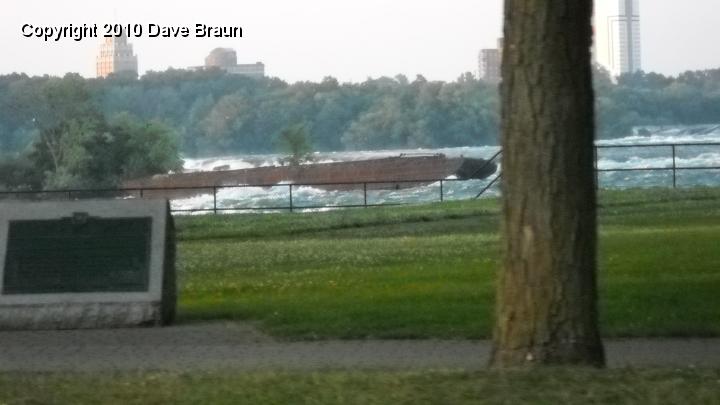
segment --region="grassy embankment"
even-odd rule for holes
[[[338,338],[479,338],[488,337],[491,331],[494,277],[499,267],[498,202],[485,200],[393,208],[347,210],[325,213],[185,217],[178,219],[179,241],[180,320],[232,319],[257,321],[262,329],[276,336],[293,339]],[[720,189],[675,191],[669,190],[603,192],[601,197],[600,262],[601,320],[605,336],[720,336]]]
[[[720,370],[621,370],[545,369],[541,371],[489,372],[376,372],[252,373],[224,372],[183,374],[173,373],[138,373],[107,375],[75,374],[0,374],[0,404],[254,404],[455,404],[649,404],[717,404],[720,400]]]

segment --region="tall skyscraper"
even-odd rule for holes
[[[138,59],[133,50],[133,46],[127,42],[127,38],[124,34],[120,37],[106,38],[101,45],[96,60],[96,69],[97,77],[106,77],[112,73],[128,71],[138,73]]]
[[[594,25],[595,33],[594,54],[596,62],[608,69],[613,76],[618,76],[624,73],[634,72],[642,69],[639,0],[595,0],[595,7]]]

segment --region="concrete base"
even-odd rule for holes
[[[161,324],[161,306],[159,302],[125,302],[123,303],[81,303],[18,305],[3,307],[0,313],[0,330],[38,330],[111,328],[145,326],[156,326]]]

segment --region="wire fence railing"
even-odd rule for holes
[[[172,201],[201,196],[209,197],[199,206],[188,208],[171,204],[173,213],[186,213],[267,212],[322,210],[348,208],[362,208],[404,205],[414,201],[392,200],[377,198],[377,192],[391,193],[409,189],[424,188],[423,202],[437,201],[444,202],[452,195],[454,186],[459,182],[469,182],[463,179],[444,178],[440,179],[406,179],[333,183],[313,183],[213,185],[185,187],[148,187],[92,189],[32,190],[0,191],[0,200],[74,200],[96,198],[167,198]],[[688,155],[687,150],[694,149],[697,156],[697,148],[720,148],[720,143],[663,143],[659,144],[600,144],[595,146],[596,186],[601,187],[601,176],[608,173],[637,172],[665,172],[670,174],[667,187],[676,188],[682,186],[678,174],[687,171],[718,171],[718,186],[720,186],[720,159],[711,161],[712,164],[688,165],[679,165],[680,157]],[[655,152],[651,161],[668,161],[664,164],[633,166],[633,159],[621,160],[637,153],[619,153],[620,165],[615,167],[602,167],[603,151],[614,150],[628,150],[632,148],[666,150],[668,154]],[[253,205],[221,202],[221,194],[233,190],[249,190],[261,194],[269,190],[274,190],[276,203],[260,203]],[[483,181],[472,180],[477,188],[465,198],[481,198],[498,185],[502,178],[501,164],[502,150],[498,151],[487,160],[487,164],[497,164],[498,171]],[[341,199],[319,204],[297,196],[307,188],[335,191]]]
[[[672,173],[672,188],[678,188],[678,173],[685,171],[711,170],[710,171],[720,170],[720,161],[716,161],[711,165],[682,166],[678,165],[679,152],[692,148],[715,148],[720,147],[720,143],[658,143],[656,144],[608,144],[595,146],[595,160],[596,182],[600,186],[599,176],[603,173],[620,172],[647,172],[651,171]],[[599,165],[599,156],[601,150],[619,149],[630,149],[632,148],[655,148],[666,149],[671,159],[671,164],[663,166],[602,168]]]
[[[671,174],[671,182],[672,188],[678,188],[678,173],[685,171],[716,171],[720,170],[720,157],[711,165],[706,165],[684,166],[678,164],[679,152],[692,148],[707,148],[720,147],[720,143],[657,143],[653,144],[599,144],[594,146],[594,166],[596,177],[596,185],[599,189],[602,183],[601,176],[604,173],[639,172],[666,172]],[[649,150],[666,149],[668,154],[667,155],[671,160],[670,164],[662,166],[618,167],[606,168],[601,167],[600,163],[602,150],[625,149],[636,149],[636,148]],[[498,170],[491,181],[485,186],[475,195],[475,199],[479,198],[483,195],[500,181],[502,177],[502,171]],[[502,150],[499,150],[489,161],[494,161],[502,156]],[[662,157],[664,155],[658,155],[656,158]],[[720,177],[717,184],[720,185]]]
[[[171,208],[173,213],[184,213],[205,212],[216,213],[239,211],[287,211],[291,212],[309,210],[345,208],[362,208],[405,205],[401,202],[372,202],[370,194],[374,191],[398,191],[433,184],[437,185],[436,201],[444,202],[447,196],[446,189],[448,183],[462,182],[466,180],[445,178],[443,179],[421,179],[405,180],[328,183],[310,183],[234,185],[223,185],[179,187],[147,187],[125,188],[44,190],[26,190],[0,191],[0,200],[14,199],[19,200],[73,200],[107,198],[147,198],[164,197],[171,200],[189,198],[200,195],[211,195],[210,206],[199,208]],[[278,205],[246,206],[228,206],[220,203],[220,195],[221,191],[249,189],[276,189],[285,188],[285,201]],[[305,187],[335,190],[346,193],[352,192],[361,192],[359,201],[355,203],[323,204],[309,204],[299,202],[295,192]]]

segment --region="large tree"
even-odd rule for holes
[[[511,367],[535,364],[572,364],[603,365],[604,355],[598,328],[596,278],[596,197],[593,168],[594,112],[590,49],[592,38],[591,24],[592,0],[505,0],[505,40],[501,90],[502,106],[504,267],[499,282],[492,366]]]
[[[23,165],[14,164],[15,171],[23,175],[23,179],[11,179],[4,184],[11,186],[23,185],[35,188],[43,187],[51,189],[74,188],[101,188],[118,186],[124,180],[158,174],[180,169],[182,165],[174,135],[169,128],[160,123],[154,122],[145,123],[136,121],[128,115],[115,116],[109,123],[99,113],[86,116],[73,117],[62,121],[56,126],[42,130],[30,153],[22,158],[29,161],[32,172],[22,171]],[[45,139],[53,139],[51,144]]]

